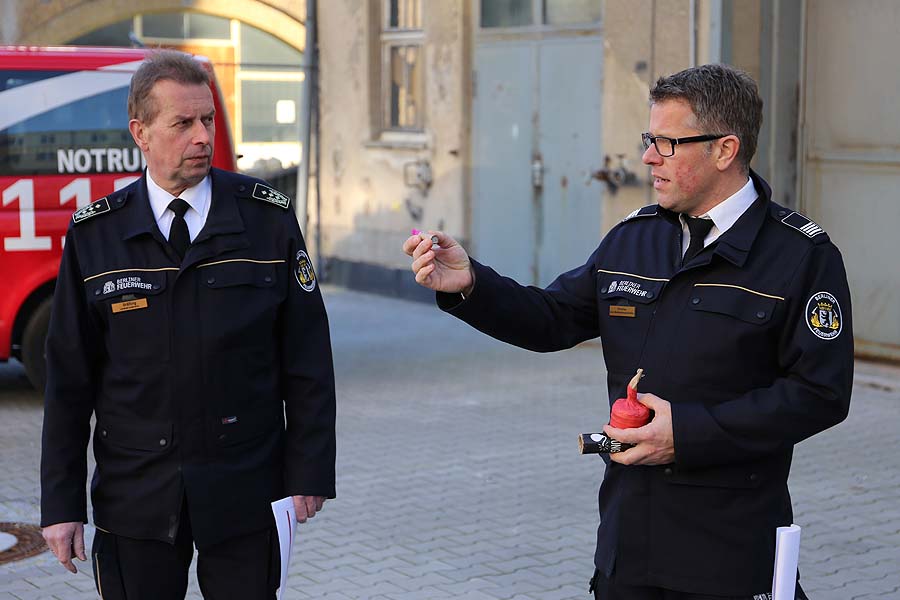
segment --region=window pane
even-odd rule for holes
[[[126,86],[76,100],[64,105],[14,123],[0,132],[0,175],[33,174],[56,174],[60,172],[89,173],[119,171],[136,171],[141,168],[140,155],[128,131],[127,102],[128,87]],[[0,71],[0,106],[4,91],[22,86],[35,85],[34,94],[47,93],[39,88],[53,85],[53,78],[69,75],[60,72],[21,71]],[[109,162],[113,158],[112,170]]]
[[[556,25],[588,24],[600,22],[602,14],[601,0],[544,0],[544,24]]]
[[[165,13],[161,14],[151,14],[143,15],[142,19],[143,25],[143,35],[147,37],[155,37],[179,39],[185,38],[185,21],[183,13]]]
[[[481,28],[530,26],[533,22],[532,15],[532,0],[481,0]]]
[[[188,29],[188,37],[195,39],[231,39],[230,20],[225,18],[210,15],[195,13],[187,13]]]
[[[421,102],[421,71],[418,46],[394,46],[390,50],[389,107],[388,105],[389,121],[388,126],[393,129],[422,129],[422,121],[420,112]]]
[[[392,29],[421,29],[421,0],[388,0],[388,27]]]
[[[93,31],[74,39],[68,41],[67,44],[78,45],[111,46],[130,46],[129,34],[133,27],[133,23],[132,19],[128,19]]]
[[[299,142],[300,95],[302,82],[243,80],[241,84],[242,104],[242,141],[247,142]]]
[[[302,60],[302,53],[284,42],[261,30],[241,22],[240,29],[240,61],[242,69],[249,70],[285,70],[279,67],[290,66],[291,70],[298,69]]]

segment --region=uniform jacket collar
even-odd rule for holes
[[[740,268],[745,264],[751,248],[767,216],[770,204],[771,190],[767,183],[751,169],[750,176],[759,197],[734,224],[731,228],[720,237],[714,253],[721,256]]]
[[[249,241],[246,237],[245,226],[238,207],[236,195],[239,189],[234,189],[234,183],[229,173],[213,168],[210,172],[212,187],[211,205],[205,226],[191,245],[182,265],[183,268],[204,259],[227,251],[249,247]],[[144,234],[149,234],[161,244],[168,248],[168,243],[159,230],[149,202],[146,170],[139,180],[126,188],[114,199],[114,203],[125,203],[121,211],[125,221],[123,228],[123,240],[128,240]]]
[[[752,246],[767,216],[771,200],[771,190],[767,183],[756,173],[751,169],[749,174],[758,195],[757,199],[725,233],[716,240],[714,250],[699,256],[692,262],[692,266],[702,266],[711,262],[713,256],[718,255],[738,267],[742,267],[746,261]],[[670,213],[672,216],[671,220],[680,227],[680,223],[674,213]]]

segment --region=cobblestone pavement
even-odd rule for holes
[[[431,306],[329,288],[325,292],[333,331],[339,399],[338,495],[311,523],[301,526],[285,598],[404,600],[410,599],[521,600],[586,599],[597,522],[596,493],[603,470],[600,459],[577,454],[576,434],[600,427],[607,415],[600,346],[591,344],[553,355],[538,355],[506,346],[473,331]],[[900,598],[900,369],[858,362],[851,414],[846,422],[797,446],[791,483],[797,523],[802,526],[801,569],[803,584],[813,600]],[[0,521],[38,522],[38,472],[41,401],[28,387],[19,364],[0,365]],[[0,566],[0,600],[96,598],[88,565],[72,576],[46,554]],[[188,597],[201,598],[194,582]]]

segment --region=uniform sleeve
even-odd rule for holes
[[[685,467],[701,467],[755,459],[787,450],[797,443],[842,421],[848,415],[853,375],[853,339],[850,295],[844,266],[839,251],[830,242],[812,246],[792,278],[790,292],[786,297],[786,324],[772,350],[778,352],[779,373],[770,386],[755,390],[712,407],[696,403],[672,404],[674,430],[676,462]],[[748,355],[748,368],[753,368],[753,357]]]
[[[336,409],[333,364],[328,321],[317,279],[296,220],[290,212],[287,261],[290,268],[287,296],[283,308],[281,325],[281,375],[286,417],[285,486],[288,494],[335,497],[335,457],[336,453],[335,422]]]
[[[461,302],[459,295],[437,293],[437,302],[439,307],[479,330],[497,339],[532,351],[549,352],[570,348],[584,341],[600,335],[597,312],[596,259],[599,248],[586,264],[561,275],[545,289],[521,285],[472,259],[475,276],[475,285],[470,296]]]
[[[41,526],[64,522],[87,522],[86,496],[87,450],[90,434],[90,420],[94,408],[98,358],[101,352],[102,332],[87,304],[72,226],[67,237],[54,295],[46,347],[47,371],[42,438],[41,477]]]

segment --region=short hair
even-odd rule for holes
[[[162,49],[151,52],[133,75],[129,89],[128,102],[129,119],[136,119],[149,124],[158,116],[159,108],[151,93],[155,84],[163,80],[170,80],[180,84],[210,85],[209,74],[200,63],[189,55],[179,51]]]
[[[675,74],[659,78],[650,92],[651,104],[669,100],[682,100],[688,103],[696,117],[697,127],[705,134],[734,134],[740,139],[740,147],[737,160],[747,170],[756,150],[758,134],[762,123],[763,102],[759,94],[757,84],[749,74],[732,66],[721,64],[707,64],[683,70]]]

